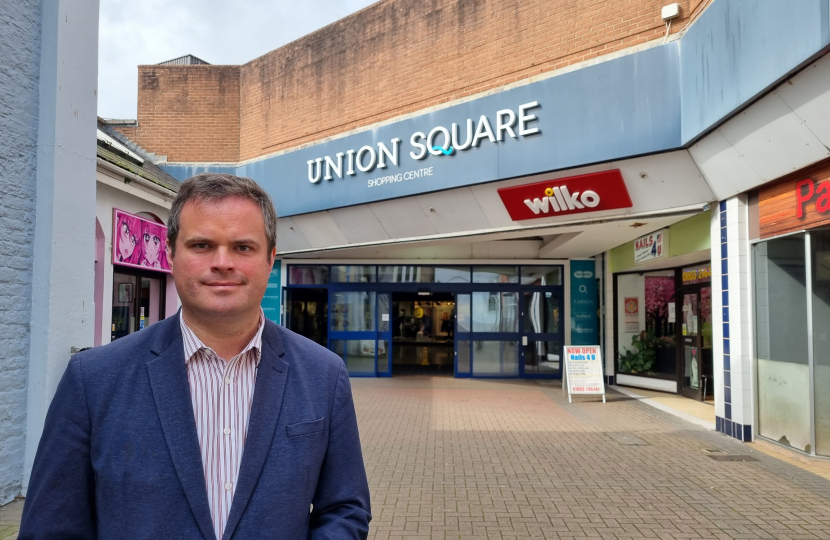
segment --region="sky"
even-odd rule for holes
[[[100,0],[98,106],[98,115],[104,118],[136,119],[137,65],[152,64],[191,54],[211,64],[243,64],[374,3],[378,0],[304,0],[291,2],[287,0],[139,0]]]

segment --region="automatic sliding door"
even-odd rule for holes
[[[472,330],[470,337],[472,348],[472,375],[476,377],[518,377],[520,373],[519,322],[519,293],[515,291],[477,291],[472,293]]]
[[[329,317],[330,328],[329,337],[329,348],[343,359],[350,375],[365,376],[376,376],[377,333],[376,318],[376,293],[367,291],[329,290]]]
[[[523,359],[523,375],[531,377],[536,376],[552,376],[561,375],[561,359],[563,340],[562,300],[561,287],[554,290],[523,290],[523,331],[522,335]]]

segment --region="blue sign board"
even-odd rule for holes
[[[281,261],[276,259],[274,266],[270,275],[266,291],[261,304],[265,317],[281,325],[281,292],[282,288],[281,281]]]
[[[570,265],[571,345],[599,345],[597,277],[595,273],[595,260],[571,260]]]

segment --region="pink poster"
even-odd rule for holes
[[[163,225],[155,222],[114,208],[113,225],[113,264],[154,270],[170,273],[170,269],[166,253],[167,228]]]

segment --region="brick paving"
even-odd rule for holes
[[[372,497],[374,517],[370,539],[515,539],[519,538],[644,539],[809,539],[830,538],[830,481],[722,435],[693,425],[620,394],[609,392],[607,405],[593,397],[578,397],[569,405],[557,382],[463,380],[436,378],[352,379]],[[22,504],[17,501],[0,509],[0,540],[14,538]],[[748,456],[758,461],[716,461],[708,456]]]
[[[381,539],[645,538],[650,539],[696,538],[799,539],[830,538],[830,482],[720,434],[700,428],[620,394],[610,392],[607,405],[593,397],[578,397],[569,405],[557,383],[546,384],[530,381],[481,381],[434,378],[352,380],[372,494],[374,518],[370,538]],[[758,460],[750,462],[714,461],[709,455],[747,455]]]
[[[0,540],[8,540],[17,538],[18,531],[23,507],[23,500],[19,499],[0,507]]]

